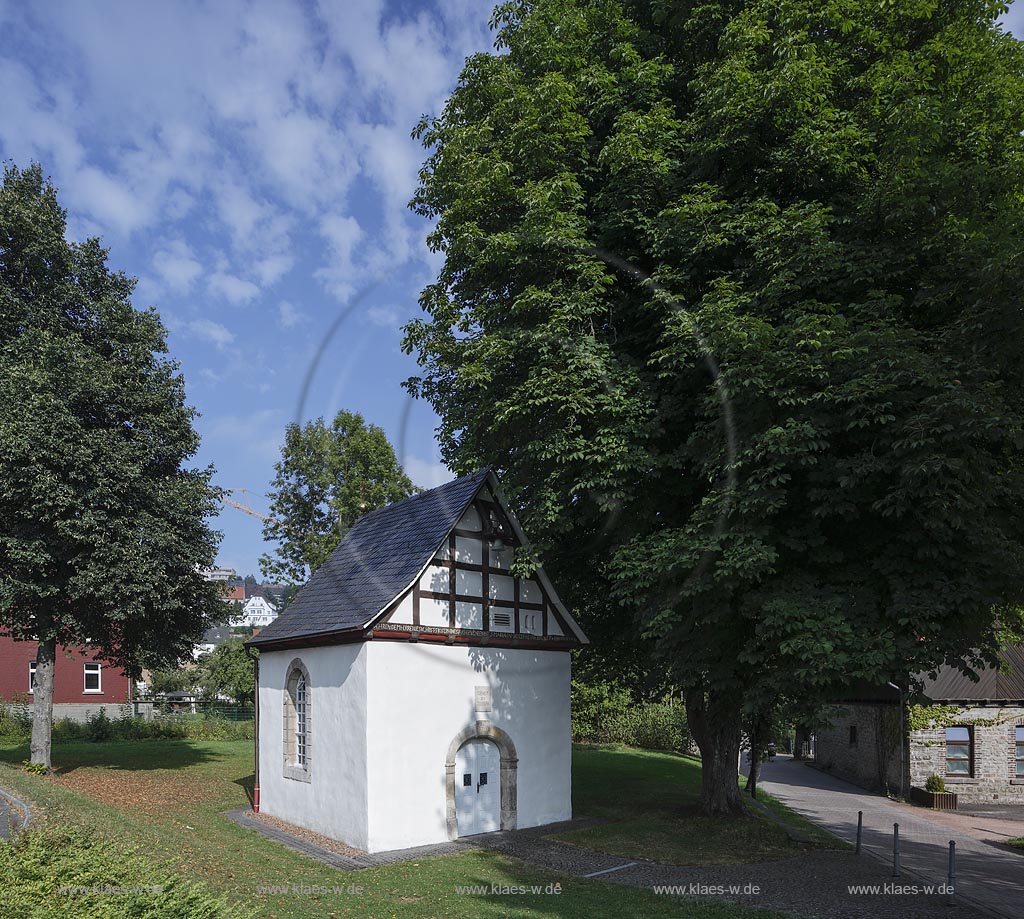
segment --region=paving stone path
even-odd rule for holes
[[[8,838],[10,828],[15,817],[5,800],[0,796],[0,838]]]
[[[7,793],[0,790],[0,838],[7,839],[13,830],[21,826],[25,818],[23,810],[13,803],[13,799],[6,797]]]
[[[552,872],[554,880],[566,876],[586,877],[643,888],[676,887],[675,896],[683,898],[722,899],[799,916],[852,919],[979,919],[983,915],[964,903],[948,907],[941,896],[886,893],[850,895],[849,885],[882,885],[894,883],[887,866],[869,857],[857,858],[852,852],[809,850],[798,857],[763,863],[699,867],[672,866],[593,851],[549,838],[555,834],[599,822],[585,819],[533,829],[487,834],[443,844],[352,858],[339,855],[252,817],[248,808],[229,812],[227,817],[324,863],[345,870],[356,870],[483,847]],[[913,878],[900,883],[920,883]]]

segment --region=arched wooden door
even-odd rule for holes
[[[497,831],[501,823],[501,792],[500,785],[501,767],[498,747],[492,742],[482,739],[473,739],[466,742],[459,750],[456,757],[455,784],[455,799],[458,836],[462,837]]]

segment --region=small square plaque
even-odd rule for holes
[[[491,691],[490,686],[477,686],[475,689],[475,711],[480,712],[490,712],[492,708]]]

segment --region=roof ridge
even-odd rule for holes
[[[365,520],[384,511],[392,510],[402,505],[427,497],[440,490],[452,488],[468,479],[490,472],[490,467],[486,466],[472,473],[460,477],[390,503],[363,514],[349,529],[349,533]]]
[[[340,543],[314,572],[286,609],[251,642],[255,645],[280,639],[304,637],[326,632],[359,629],[405,589],[430,558],[440,542],[457,524],[461,514],[491,473],[488,465],[479,470],[365,514],[349,529]],[[422,513],[415,509],[421,506],[430,512]]]

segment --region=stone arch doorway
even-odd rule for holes
[[[460,749],[472,741],[483,740],[492,742],[498,748],[500,767],[500,830],[515,830],[517,822],[517,771],[518,759],[515,747],[508,734],[490,722],[481,720],[460,732],[450,743],[445,763],[446,777],[446,819],[448,839],[455,839],[459,836],[456,802],[456,766]]]

